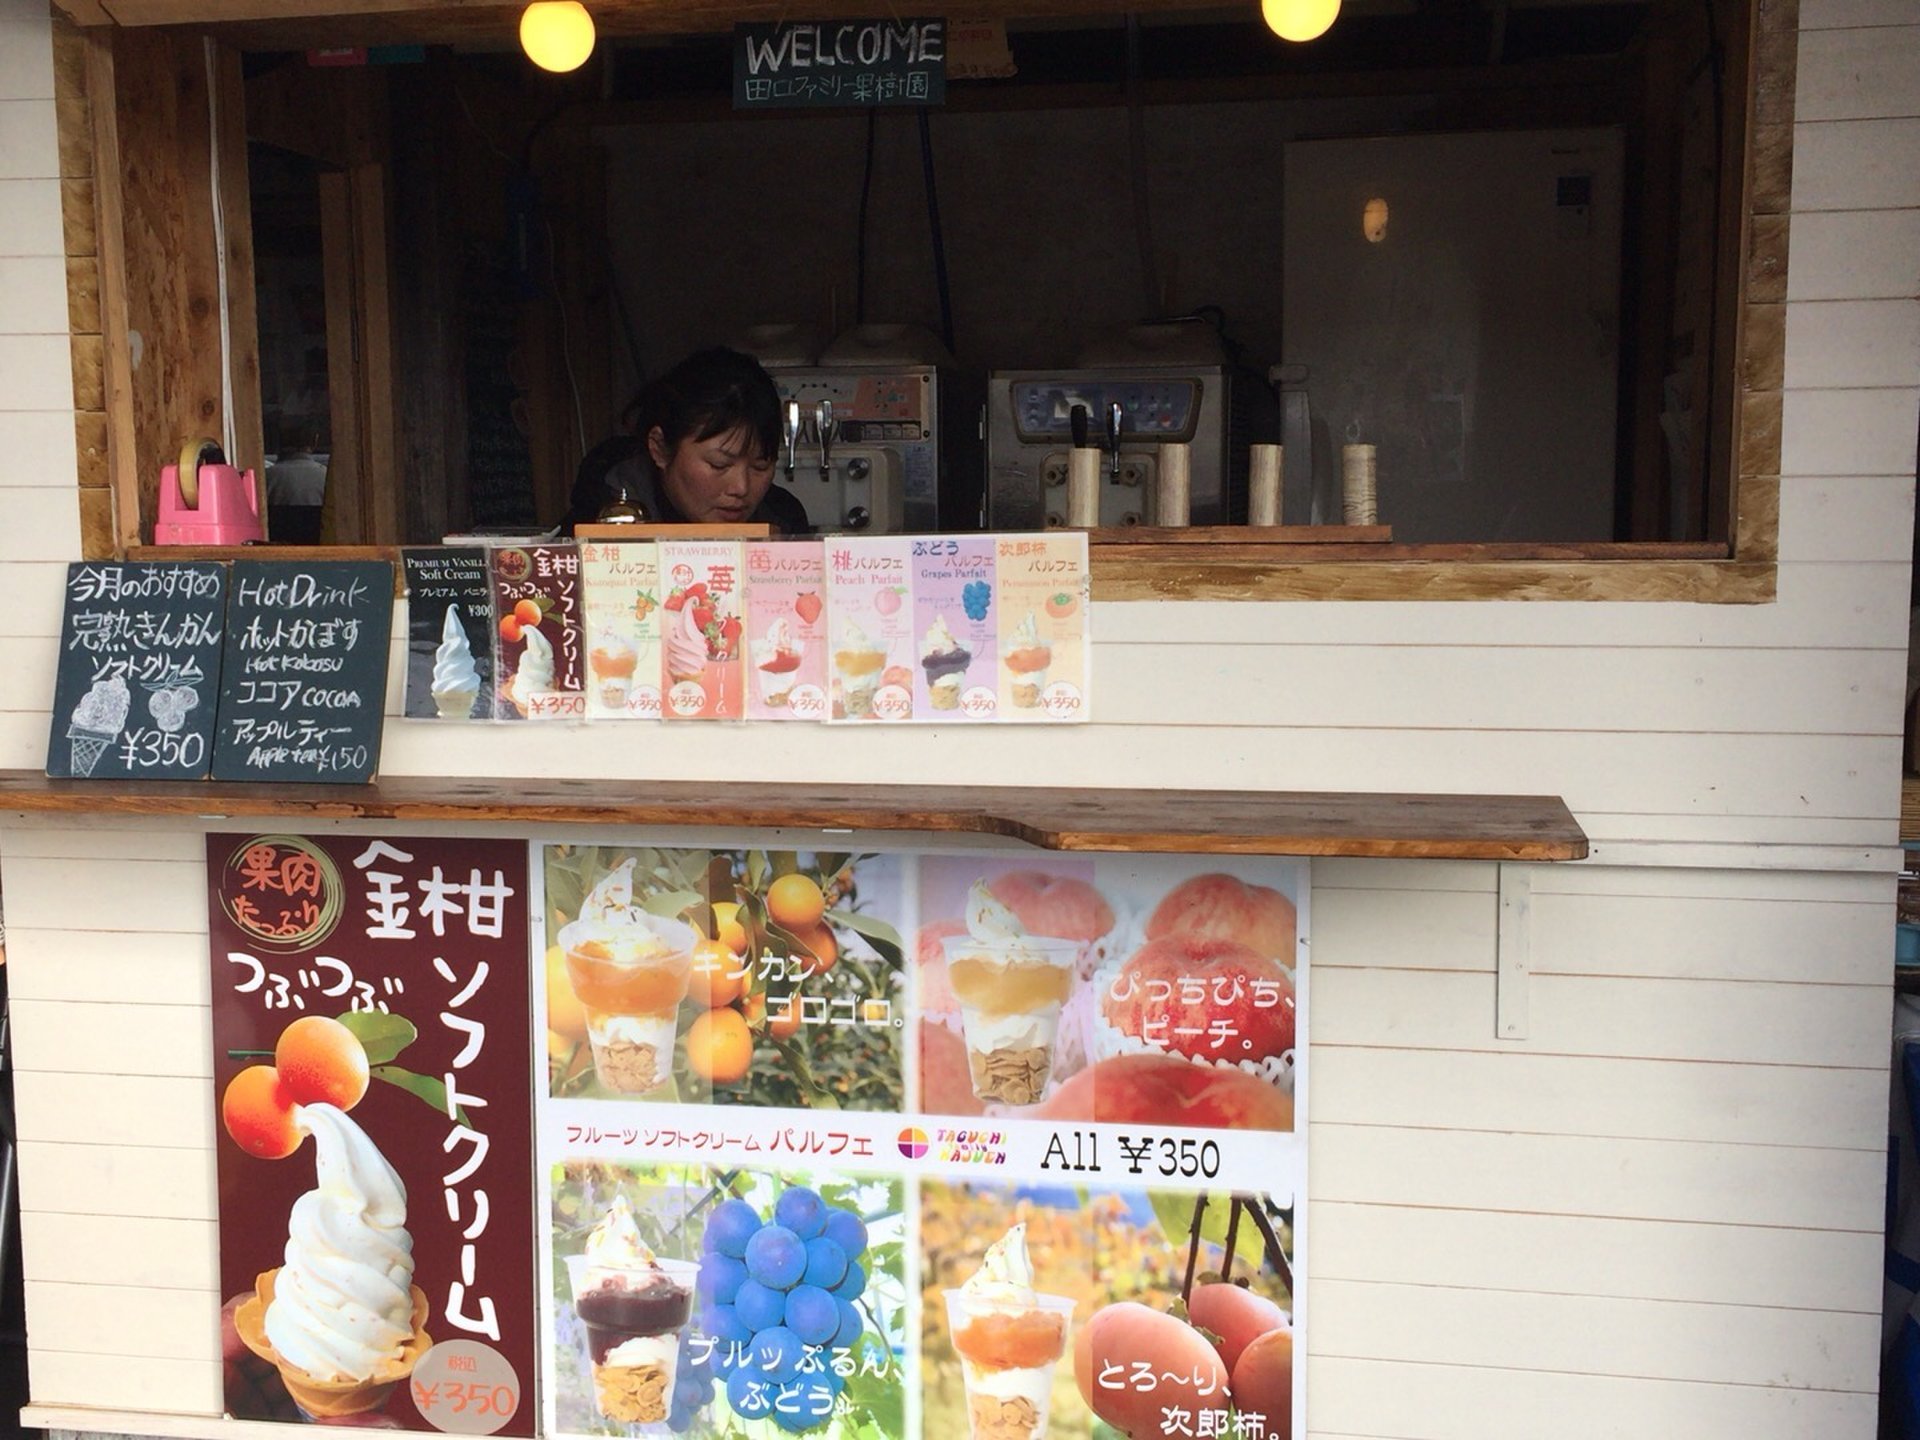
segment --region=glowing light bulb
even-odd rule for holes
[[[1364,204],[1362,225],[1363,233],[1369,243],[1380,244],[1386,237],[1389,215],[1389,206],[1383,198],[1371,198]]]
[[[1331,27],[1340,10],[1340,0],[1262,0],[1262,14],[1266,24],[1279,37],[1294,42],[1305,42],[1318,38]]]
[[[520,41],[528,57],[541,68],[557,73],[572,71],[582,65],[592,53],[595,42],[595,27],[590,14],[579,0],[536,0],[523,11],[519,28]]]

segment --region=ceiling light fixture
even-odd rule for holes
[[[563,73],[578,69],[591,55],[595,42],[595,27],[591,16],[579,0],[536,0],[524,10],[520,21],[519,36],[524,51],[535,64],[551,72]]]
[[[1266,24],[1279,37],[1294,42],[1305,42],[1318,38],[1331,27],[1340,10],[1340,0],[1262,0],[1262,14]]]

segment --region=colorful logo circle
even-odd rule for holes
[[[906,1127],[899,1132],[896,1143],[900,1152],[904,1157],[915,1160],[925,1157],[930,1147],[929,1137],[925,1131],[916,1127]]]

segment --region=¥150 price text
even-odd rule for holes
[[[1166,1137],[1134,1137],[1123,1134],[1114,1137],[1120,1151],[1120,1167],[1130,1176],[1153,1174],[1168,1178],[1214,1178],[1219,1172],[1221,1153],[1216,1140]],[[1088,1174],[1103,1172],[1099,1133],[1075,1130],[1053,1133],[1041,1164],[1041,1169]]]

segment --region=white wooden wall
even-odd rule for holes
[[[531,773],[666,777],[1549,792],[1564,795],[1596,840],[1593,862],[1535,869],[1529,1039],[1494,1040],[1495,872],[1485,864],[1345,862],[1315,866],[1312,1433],[1365,1440],[1524,1440],[1641,1434],[1703,1440],[1863,1440],[1874,1432],[1891,918],[1920,352],[1920,0],[1803,0],[1789,303],[1779,603],[1762,607],[1601,604],[1100,605],[1097,725],[1042,733],[834,731],[792,727],[472,731],[389,725],[388,773]],[[180,827],[104,820],[0,828],[13,972],[33,1386],[45,1406],[98,1406],[151,1433],[240,1434],[242,1427],[129,1415],[205,1411],[217,1405],[207,990],[199,836]],[[43,764],[61,567],[78,549],[46,24],[34,0],[0,0],[0,456],[0,767]]]

